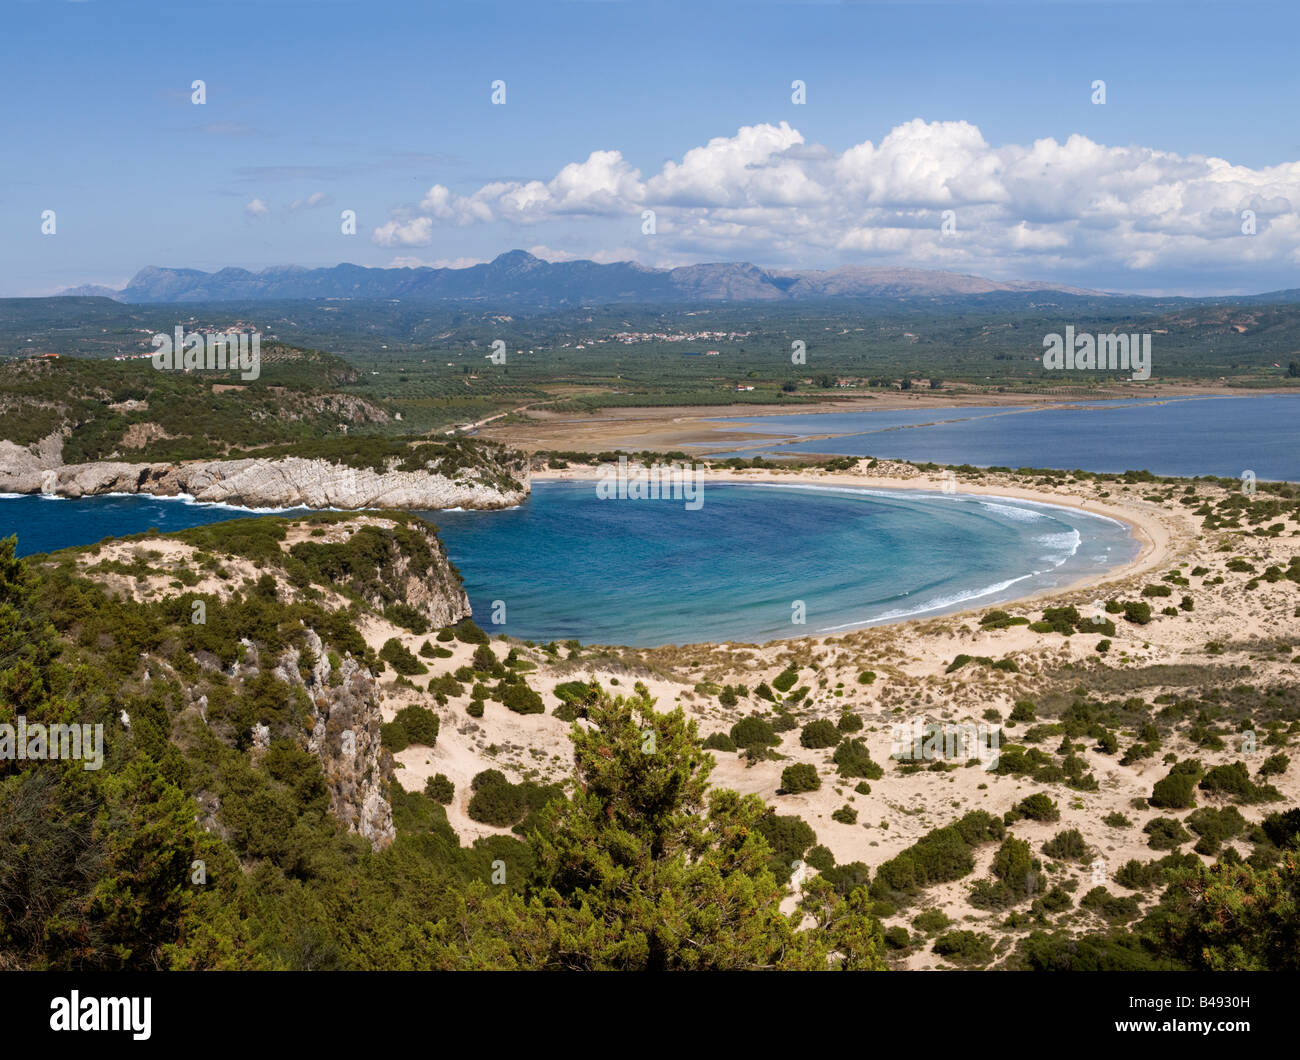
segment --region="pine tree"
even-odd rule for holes
[[[480,883],[469,886],[456,915],[440,923],[434,964],[446,968],[542,968],[600,970],[880,968],[881,932],[862,891],[841,899],[826,883],[810,888],[799,911],[789,916],[779,910],[786,891],[769,870],[771,850],[757,827],[767,808],[758,796],[708,788],[713,758],[701,748],[694,725],[680,711],[658,714],[647,695],[612,699],[603,694],[589,709],[589,726],[572,729],[578,787],[569,798],[551,804],[530,840],[538,868],[522,896]],[[813,926],[800,928],[807,915]]]

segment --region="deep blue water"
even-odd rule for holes
[[[1069,582],[1129,559],[1138,547],[1125,528],[1111,520],[1050,506],[984,497],[838,488],[704,484],[701,508],[688,511],[680,500],[599,500],[592,482],[542,482],[525,504],[507,511],[426,513],[440,528],[450,555],[464,576],[476,618],[484,627],[527,639],[642,645],[729,640],[755,641],[825,632],[914,615],[988,604]],[[20,553],[28,554],[157,528],[164,531],[243,516],[229,508],[142,497],[60,500],[22,497],[0,499],[0,536],[18,532]],[[505,626],[492,627],[493,602],[506,605]],[[804,602],[806,623],[792,622],[794,601]]]
[[[95,543],[105,538],[143,533],[152,528],[168,533],[220,521],[251,517],[259,512],[217,504],[200,504],[174,499],[162,499],[132,495],[114,495],[74,499],[37,496],[0,495],[0,537],[18,534],[18,555],[24,555]],[[308,509],[277,510],[277,514],[307,513]]]
[[[772,456],[795,451],[980,466],[1038,467],[1113,472],[1144,469],[1158,475],[1239,477],[1244,470],[1253,470],[1259,479],[1300,481],[1300,395],[1265,395],[1244,397],[1176,399],[1154,404],[1142,401],[1096,402],[1085,408],[984,408],[876,411],[738,418],[735,429],[764,433],[837,434],[836,438],[785,445],[762,445],[726,455]]]

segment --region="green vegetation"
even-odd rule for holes
[[[796,764],[783,769],[781,776],[781,791],[788,794],[793,794],[810,791],[817,790],[822,786],[815,766],[808,764]]]
[[[1018,820],[1025,819],[1048,822],[1054,822],[1060,820],[1060,812],[1058,806],[1047,794],[1039,792],[1029,796],[1023,799],[1011,810],[1004,815],[1004,823],[1009,825]]]
[[[426,796],[443,805],[448,805],[453,801],[455,793],[454,784],[441,772],[426,781],[424,792]]]
[[[798,678],[798,669],[788,668],[778,675],[772,682],[772,687],[778,691],[785,693],[789,691],[795,684]]]
[[[970,966],[982,966],[990,962],[993,958],[992,940],[988,935],[967,930],[954,930],[944,934],[935,940],[932,949],[938,955],[955,964]]]
[[[751,716],[742,719],[734,724],[730,731],[730,737],[736,746],[742,750],[763,749],[780,744],[780,739],[770,722],[756,716]]]
[[[1190,759],[1175,764],[1167,776],[1155,783],[1150,801],[1153,807],[1171,809],[1186,809],[1195,805],[1195,786],[1204,773],[1199,760]]]
[[[833,722],[823,719],[818,719],[803,726],[800,735],[800,743],[803,747],[813,749],[829,748],[838,745],[842,736],[842,732]]]
[[[1003,838],[1005,831],[1001,821],[984,811],[972,811],[951,825],[933,830],[920,838],[917,842],[880,866],[871,885],[872,896],[891,905],[905,904],[925,887],[962,878],[972,872],[975,863],[972,851],[976,846]]]
[[[839,744],[831,760],[837,767],[837,773],[843,777],[863,777],[869,780],[880,779],[883,775],[883,768],[872,760],[864,741],[858,738],[847,738]]]

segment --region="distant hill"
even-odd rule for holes
[[[906,298],[1045,291],[1094,296],[1099,293],[1045,282],[1021,283],[996,281],[964,274],[918,269],[849,266],[825,271],[775,271],[744,263],[714,263],[655,270],[632,262],[601,264],[591,261],[547,262],[520,249],[502,254],[490,262],[465,268],[370,268],[347,264],[315,269],[282,265],[256,272],[230,267],[211,273],[190,269],[148,267],[140,270],[120,293],[101,287],[75,287],[64,295],[105,295],[128,303],[239,302],[297,299],[396,299],[408,301],[482,301],[553,305],[584,303],[671,303],[709,301],[782,301],[836,298]]]
[[[105,297],[115,299],[121,299],[121,291],[102,285],[86,284],[64,290],[58,293],[60,297]]]

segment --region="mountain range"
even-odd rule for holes
[[[256,273],[236,267],[210,273],[184,268],[145,267],[120,291],[92,285],[62,291],[67,296],[108,296],[127,303],[254,301],[297,299],[395,299],[418,302],[455,301],[517,302],[540,305],[631,302],[766,301],[880,297],[899,298],[963,296],[1013,292],[1048,292],[1095,297],[1099,292],[1041,282],[1005,282],[952,272],[906,268],[847,266],[829,270],[794,271],[767,270],[748,263],[714,263],[655,270],[630,261],[603,264],[588,260],[548,262],[522,250],[513,250],[485,263],[463,268],[376,268],[345,264],[324,268],[279,265]]]

